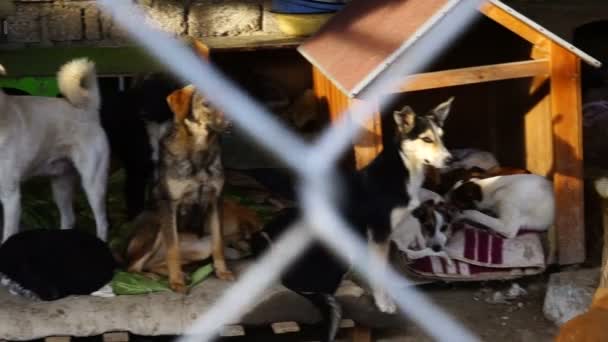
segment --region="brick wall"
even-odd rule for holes
[[[128,39],[112,21],[97,8],[95,1],[85,0],[16,0],[12,15],[6,17],[7,31],[3,39],[3,46],[48,46],[81,45],[113,46],[130,44]],[[133,0],[145,10],[148,20],[165,31],[179,35],[190,35],[196,37],[254,35],[276,35],[280,33],[269,11],[269,1],[259,0]]]

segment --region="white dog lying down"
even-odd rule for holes
[[[451,163],[445,168],[441,170],[442,174],[451,170],[460,168],[469,169],[476,167],[487,170],[500,166],[495,156],[491,152],[470,148],[465,148],[461,149],[450,149],[453,158]]]
[[[515,175],[499,176],[483,179],[473,179],[466,182],[459,182],[448,194],[448,201],[463,211],[457,218],[462,219],[467,219],[484,225],[507,238],[512,238],[516,236],[521,228],[540,231],[546,230],[554,223],[555,209],[554,196],[552,183],[544,177],[531,174],[519,174]],[[497,218],[492,217],[477,210],[489,210],[497,214]]]
[[[57,98],[30,96],[10,96],[0,91],[0,175],[0,198],[4,213],[3,241],[18,231],[20,217],[20,183],[30,177],[40,175],[51,176],[54,199],[60,211],[62,229],[72,228],[75,221],[72,203],[73,199],[74,184],[79,174],[90,205],[95,217],[98,237],[105,240],[107,236],[107,225],[105,197],[109,158],[109,149],[106,136],[101,126],[99,117],[100,97],[94,64],[86,59],[76,59],[64,65],[57,74],[60,91],[65,98]]]

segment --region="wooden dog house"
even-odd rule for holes
[[[580,82],[580,60],[598,68],[602,64],[498,0],[479,1],[478,11],[483,15],[435,61],[422,73],[403,76],[403,85],[399,90],[415,109],[435,104],[449,96],[456,95],[454,108],[446,128],[446,143],[448,147],[480,147],[494,152],[503,164],[527,168],[533,172],[553,179],[557,206],[556,227],[558,260],[560,264],[580,263],[585,260],[585,241],[583,203],[582,120]],[[472,4],[468,1],[434,0],[355,0],[311,38],[299,47],[299,51],[313,66],[313,78],[316,95],[326,104],[331,118],[335,118],[358,99],[365,90],[385,72],[390,72],[391,61],[407,55],[434,25],[449,23],[450,14],[460,5]],[[364,124],[363,133],[354,145],[356,167],[362,167],[375,157],[383,145],[382,127],[386,125],[378,112],[373,120]]]

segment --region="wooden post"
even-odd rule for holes
[[[357,169],[361,169],[367,165],[381,152],[383,147],[382,136],[382,126],[380,113],[377,109],[376,112],[371,119],[366,122],[359,122],[358,124],[362,127],[358,139],[354,142],[355,164]],[[361,101],[356,99],[351,99],[350,105],[354,107]]]
[[[600,282],[598,288],[608,288],[608,199],[600,197],[601,204],[602,218],[603,238],[602,257],[602,261],[600,275]]]
[[[315,94],[322,104],[326,104],[329,116],[332,121],[338,120],[344,112],[351,106],[356,105],[359,100],[351,99],[336,87],[315,67],[313,67],[313,85]],[[376,113],[371,121],[359,124],[363,126],[362,131],[358,139],[354,143],[355,162],[357,169],[362,168],[372,161],[382,149],[382,134],[380,113]]]
[[[583,179],[582,146],[582,111],[580,81],[580,61],[578,57],[552,41],[551,46],[551,94],[554,153],[553,175],[556,204],[556,217],[555,226],[557,230],[558,259],[560,264],[569,264],[580,263],[585,260],[585,247]]]
[[[370,328],[361,326],[359,325],[355,325],[355,326],[352,333],[352,342],[372,342],[372,332]]]
[[[71,340],[71,336],[50,336],[43,339],[46,342],[70,342]]]
[[[104,333],[102,337],[103,341],[104,342],[128,342],[129,340],[129,333],[127,332],[111,332],[109,333]]]

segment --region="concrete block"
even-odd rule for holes
[[[17,3],[15,7],[15,14],[6,18],[7,19],[8,31],[7,38],[8,42],[27,43],[36,43],[41,41],[41,17],[45,15],[48,12],[49,4]]]
[[[558,325],[561,325],[574,317],[587,311],[599,282],[599,268],[585,269],[556,273],[551,275],[548,284],[543,309],[546,318],[552,321]]]
[[[152,25],[163,31],[179,35],[186,34],[185,10],[186,6],[188,6],[189,1],[175,0],[166,0],[162,1],[154,0],[139,0],[138,4],[143,8],[147,15],[147,22]]]
[[[96,5],[92,4],[88,4],[83,7],[84,13],[84,26],[83,31],[85,40],[98,40],[102,39],[102,32],[100,12]]]
[[[188,34],[195,37],[214,36],[236,36],[251,33],[262,30],[262,5],[254,1],[226,1],[222,2],[210,1],[196,1],[190,6],[188,18]]]
[[[112,45],[119,45],[130,41],[128,34],[119,26],[112,20],[112,18],[103,12],[100,12],[100,24],[101,38],[105,44],[112,43]]]
[[[83,32],[82,10],[80,6],[55,4],[49,7],[49,11],[47,17],[47,21],[49,37],[51,41],[72,41],[84,39]]]
[[[262,23],[262,31],[266,34],[283,34],[279,28],[275,18],[271,11],[272,5],[271,7],[272,0],[265,0],[263,4]]]

